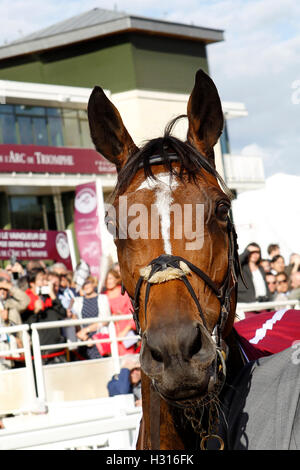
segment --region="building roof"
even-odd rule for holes
[[[142,32],[148,34],[171,36],[197,41],[201,41],[207,44],[221,41],[224,39],[222,30],[214,29],[191,25],[171,22],[132,15],[123,12],[106,10],[98,8],[94,9],[60,22],[24,37],[4,46],[0,47],[0,60],[43,51],[109,35],[126,32]]]

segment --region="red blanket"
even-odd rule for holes
[[[242,348],[249,360],[253,360],[279,352],[290,347],[297,342],[300,342],[300,310],[287,309],[283,309],[278,311],[259,313],[248,318],[235,323],[234,328],[239,335]]]

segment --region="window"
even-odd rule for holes
[[[10,206],[12,229],[35,230],[57,230],[54,204],[52,196],[13,196],[9,198]]]
[[[28,145],[32,144],[36,145],[53,146],[79,147],[88,148],[92,147],[87,115],[86,111],[82,110],[22,105],[0,105],[0,144],[21,144]]]

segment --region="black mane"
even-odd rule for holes
[[[145,178],[149,177],[155,179],[150,161],[150,157],[156,155],[161,157],[162,163],[167,171],[172,175],[176,176],[181,182],[185,178],[196,182],[197,177],[203,169],[213,175],[217,178],[226,194],[231,197],[230,192],[225,183],[214,167],[212,167],[207,158],[201,154],[188,142],[183,142],[170,134],[176,122],[186,115],[181,115],[172,120],[166,127],[163,137],[155,138],[149,141],[136,153],[130,157],[124,167],[120,170],[116,187],[114,193],[120,195],[125,192],[139,169],[144,168]],[[179,170],[172,165],[173,160],[171,156],[175,154],[180,165]]]

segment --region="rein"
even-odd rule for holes
[[[145,316],[145,323],[147,323],[147,306],[151,287],[154,283],[163,282],[173,279],[178,279],[182,280],[195,303],[204,327],[209,332],[200,302],[187,276],[193,273],[202,279],[209,287],[218,299],[220,303],[220,313],[218,321],[213,330],[210,334],[216,345],[215,376],[216,380],[213,384],[209,384],[209,392],[200,403],[201,417],[196,420],[193,411],[194,405],[190,403],[184,404],[171,401],[162,396],[160,396],[172,406],[183,408],[186,418],[190,421],[195,432],[199,434],[201,439],[200,448],[204,450],[209,439],[218,439],[221,451],[224,447],[223,440],[214,432],[218,421],[218,415],[217,408],[212,399],[213,394],[210,393],[210,388],[215,390],[214,396],[220,393],[226,380],[226,367],[225,362],[227,354],[227,346],[222,339],[222,335],[230,310],[230,301],[233,290],[237,288],[237,279],[241,272],[238,251],[237,237],[235,229],[230,219],[227,221],[227,231],[229,243],[228,256],[228,268],[223,282],[220,287],[202,270],[184,258],[179,256],[163,254],[151,261],[141,274],[137,282],[134,295],[131,299],[133,306],[133,316],[138,334],[142,337],[142,332],[139,319],[140,303],[140,294],[142,286],[146,282],[144,306]],[[150,390],[151,401],[150,406],[150,436],[152,445],[159,449],[159,434],[160,414],[159,393],[153,381]],[[169,280],[168,278],[155,282],[155,276],[168,270],[169,268],[177,274]],[[204,411],[204,406],[208,406],[208,430],[204,431],[200,422]],[[149,158],[150,165],[160,164],[164,163],[164,158],[156,154]],[[174,154],[169,154],[169,161],[177,161],[178,157]],[[152,406],[155,401],[156,413]],[[142,161],[139,168],[143,168]],[[123,293],[125,290],[123,284],[122,286]]]

